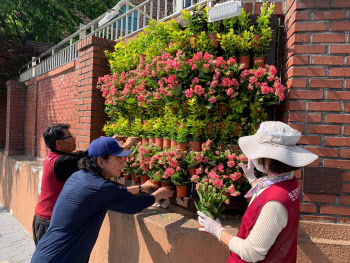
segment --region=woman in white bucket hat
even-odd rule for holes
[[[317,160],[318,156],[296,145],[301,136],[300,132],[281,122],[268,121],[261,124],[256,134],[240,138],[238,142],[242,151],[249,159],[247,167],[243,165],[245,175],[253,187],[245,196],[252,197],[249,205],[243,217],[237,236],[233,236],[224,229],[218,219],[214,220],[199,212],[198,222],[203,226],[200,230],[209,232],[230,247],[230,254],[227,262],[275,262],[281,263],[296,262],[297,248],[297,236],[300,213],[300,187],[292,172]],[[257,180],[254,174],[254,167],[267,175]]]

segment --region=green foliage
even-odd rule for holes
[[[176,135],[177,133],[176,140],[179,144],[180,143],[188,142],[189,128],[187,121],[183,120],[178,120],[177,122]]]
[[[237,45],[239,45],[240,38],[235,34],[233,29],[230,29],[228,33],[220,35],[220,41],[221,47],[224,52],[223,57],[227,59],[231,57],[233,58],[237,57],[238,51]]]
[[[251,20],[249,18],[249,13],[245,13],[247,12],[242,8],[241,9],[241,14],[237,17],[238,23],[238,33],[243,33],[243,32],[248,30],[250,26],[250,22]]]
[[[252,32],[246,30],[241,33],[243,34],[238,36],[237,45],[237,51],[240,57],[241,56],[246,56],[250,53],[252,45],[252,38],[253,36]]]
[[[221,193],[216,193],[216,189],[210,185],[207,188],[202,191],[197,191],[199,197],[199,201],[197,204],[195,201],[195,205],[197,209],[197,210],[202,212],[209,217],[213,219],[216,219],[222,212],[225,208],[222,204],[225,200],[226,197],[220,192]]]
[[[212,40],[208,38],[206,33],[202,31],[198,36],[196,47],[196,50],[204,53],[215,54],[217,53],[214,48],[213,45],[213,40]]]
[[[238,16],[226,19],[223,20],[222,23],[224,27],[224,32],[227,33],[230,29],[237,30],[238,28],[238,17],[236,17]]]
[[[208,34],[214,33],[215,34],[219,33],[222,22],[220,21],[217,21],[209,23],[207,25],[208,30]]]
[[[190,11],[184,10],[181,11],[183,20],[184,20],[186,25],[185,26],[191,33],[196,35],[203,31],[207,33],[207,26],[208,16],[206,11],[203,6],[197,6],[196,4],[196,8],[194,11]]]

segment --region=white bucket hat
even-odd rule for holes
[[[259,128],[255,134],[251,136],[247,136],[239,138],[238,143],[242,151],[249,159],[266,158],[274,159],[291,166],[296,167],[302,167],[307,165],[316,160],[318,156],[300,147],[296,146],[296,144],[299,140],[301,136],[301,133],[284,123],[276,121],[268,121],[260,124]]]

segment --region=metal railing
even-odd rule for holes
[[[80,25],[80,29],[76,32],[40,55],[22,67],[20,71],[20,81],[24,82],[57,68],[77,59],[79,56],[77,49],[77,42],[92,35],[107,39],[116,41],[137,33],[149,26],[149,19],[136,9],[142,10],[149,17],[157,21],[163,21],[168,20],[181,14],[181,9],[191,10],[195,8],[195,3],[198,4],[210,3],[215,0],[205,0],[201,1],[197,0],[147,0],[133,9],[129,4],[125,4],[122,9],[124,13],[118,16],[99,27],[98,22],[107,15],[109,11],[105,13],[86,25]],[[241,0],[242,3],[264,1],[266,0]],[[286,0],[270,0],[270,2],[283,2]]]

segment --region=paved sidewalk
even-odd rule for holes
[[[25,263],[30,262],[31,257],[35,249],[35,246],[30,234],[28,232],[5,208],[0,202],[0,263]]]

